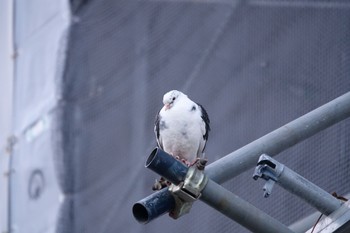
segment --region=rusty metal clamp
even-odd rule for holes
[[[192,206],[193,202],[197,200],[201,196],[201,192],[207,184],[208,180],[207,176],[204,173],[202,169],[200,169],[196,166],[191,166],[188,170],[184,181],[179,183],[178,185],[171,184],[169,187],[169,190],[173,195],[175,199],[175,207],[173,211],[171,211],[169,215],[173,218],[176,219],[189,212]]]

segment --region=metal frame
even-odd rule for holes
[[[336,233],[346,233],[350,232],[350,201],[345,202],[340,208],[328,216],[325,216],[322,220],[318,222],[318,223],[313,230],[313,228],[308,229],[305,233],[331,233],[329,232]]]
[[[170,216],[176,219],[189,212],[193,202],[199,198],[201,200],[225,215],[253,232],[269,233],[270,232],[291,233],[292,231],[286,226],[270,216],[234,194],[208,178],[197,166],[188,167],[165,152],[158,148],[155,148],[146,163],[146,167],[154,171],[173,183],[169,188],[158,192],[161,195],[153,194],[154,196],[142,200],[134,205],[133,210],[134,215],[137,220],[142,223],[146,223],[157,216],[155,214],[162,214],[168,211]],[[169,198],[168,205],[164,205],[164,200]],[[164,206],[169,206],[169,210],[165,210]],[[170,193],[169,197],[166,193]],[[185,184],[191,184],[188,186]],[[157,200],[162,199],[162,201]]]
[[[291,122],[262,137],[218,160],[207,166],[205,174],[208,178],[208,182],[202,191],[200,199],[211,206],[253,232],[292,232],[291,230],[265,213],[261,211],[222,187],[218,183],[222,183],[236,176],[250,168],[254,167],[257,162],[260,155],[265,154],[273,156],[308,138],[321,131],[349,117],[350,117],[350,92],[343,95]],[[164,189],[152,195],[169,193],[168,189]],[[135,218],[139,220],[137,211],[134,211]],[[153,215],[152,219],[144,218],[150,221],[158,216]],[[168,202],[171,198],[171,194],[166,197]],[[338,209],[332,205],[331,210]],[[134,204],[140,207],[140,202]],[[148,212],[141,208],[143,213]],[[162,214],[172,210],[166,210]],[[157,204],[152,207],[157,208]],[[335,206],[339,206],[337,202]]]
[[[293,171],[289,168],[283,164],[265,154],[261,155],[253,176],[254,179],[262,178],[267,181],[263,188],[265,197],[269,197],[272,191],[272,188],[275,182],[288,191],[304,200],[311,205],[324,214],[329,215],[336,210],[340,208],[343,203],[338,199],[300,175]]]
[[[253,168],[256,164],[260,155],[265,154],[272,156],[274,156],[283,151],[323,130],[349,117],[350,117],[350,91],[341,96],[304,115],[281,127],[262,137],[239,149],[212,163],[206,167],[206,173],[210,178],[219,183],[222,183],[237,176],[250,168]]]
[[[203,190],[201,200],[207,204],[220,212],[238,223],[253,232],[266,233],[276,232],[283,233],[292,233],[292,231],[286,226],[275,219],[236,195],[231,192],[220,185],[211,180],[209,180],[206,186]]]
[[[293,232],[300,233],[304,233],[314,226],[321,214],[321,212],[317,211],[315,211],[315,212],[307,216],[300,219],[288,226]],[[332,217],[332,215],[338,213],[336,212],[341,211],[342,213],[342,208],[340,208],[329,216]],[[350,193],[346,193],[348,194],[344,195],[345,198],[350,199]],[[349,210],[350,212],[350,209]],[[350,223],[349,224],[350,226]]]

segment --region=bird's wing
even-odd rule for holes
[[[156,116],[154,130],[156,137],[157,143],[160,148],[163,149],[162,141],[161,139],[159,126],[161,117],[160,114],[160,110]]]
[[[208,115],[206,111],[202,105],[197,103],[200,109],[202,121],[202,128],[203,140],[200,146],[200,148],[199,152],[202,153],[204,152],[208,138],[210,129],[210,120]]]

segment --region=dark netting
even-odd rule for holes
[[[164,216],[146,225],[140,225],[134,220],[131,210],[133,203],[150,194],[156,175],[144,168],[145,159],[155,145],[153,130],[154,116],[161,107],[163,94],[170,89],[181,90],[206,107],[212,123],[206,155],[211,162],[229,153],[350,90],[350,6],[347,2],[311,1],[145,1],[124,1],[105,0],[101,1],[72,1],[73,14],[65,73],[63,82],[62,121],[62,146],[60,182],[66,197],[61,209],[57,231],[78,233],[133,232],[202,232],[247,232],[244,228],[200,202],[196,203],[189,214],[176,221]],[[329,192],[350,193],[350,120],[338,124],[278,155],[277,159]],[[313,212],[313,208],[276,186],[270,198],[264,200],[262,190],[263,181],[252,180],[253,168],[223,185],[238,195],[287,225]]]

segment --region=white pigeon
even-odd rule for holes
[[[154,130],[156,135],[158,146],[166,152],[179,159],[189,166],[196,162],[197,158],[202,158],[208,137],[208,133],[210,129],[210,121],[206,110],[199,104],[192,101],[188,96],[181,92],[176,90],[173,90],[166,93],[163,98],[163,107],[159,112],[156,117]]]

